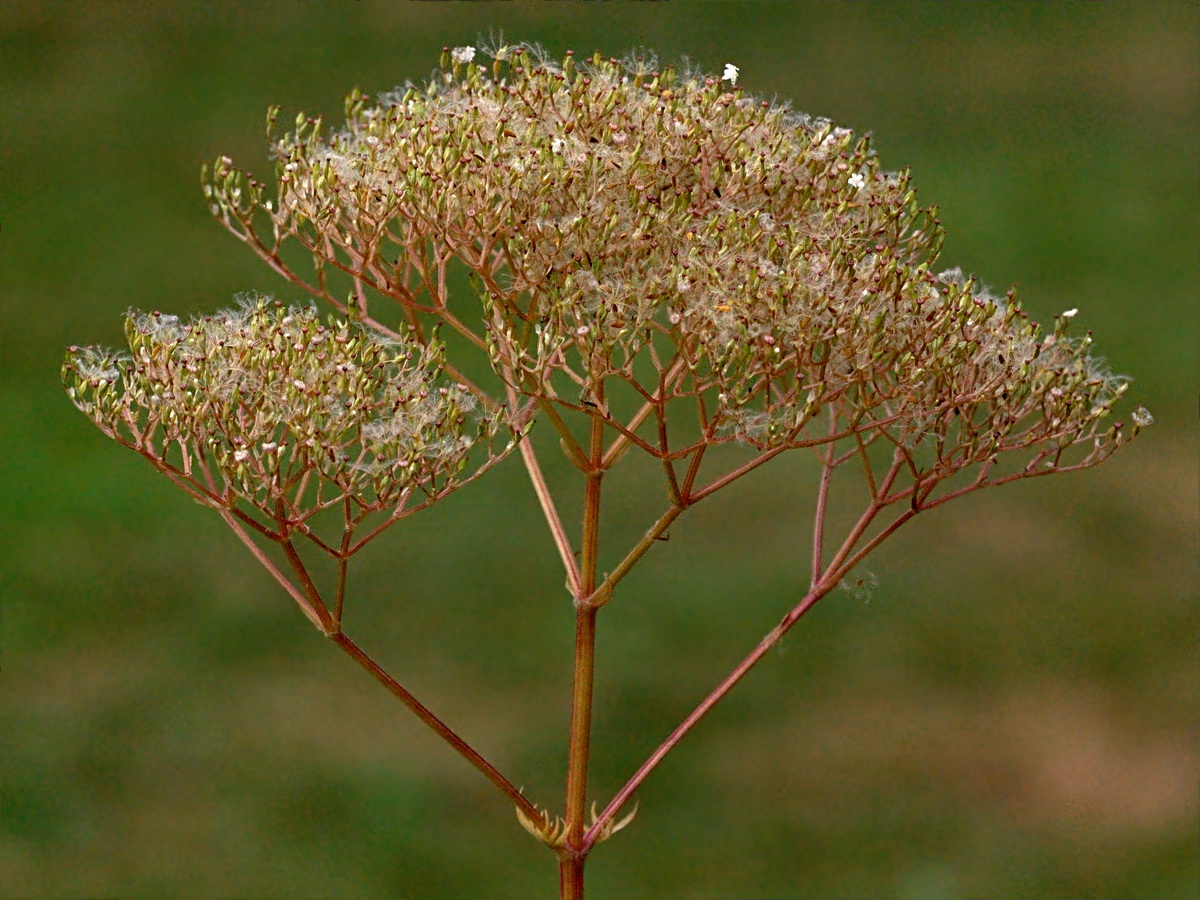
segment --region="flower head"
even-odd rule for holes
[[[1096,446],[1091,463],[1110,453],[1127,435],[1103,423],[1127,385],[1091,353],[1090,340],[1066,334],[1069,309],[1048,334],[1026,316],[1014,296],[999,298],[956,269],[937,273],[943,234],[935,213],[918,205],[909,174],[882,171],[868,136],[726,88],[739,77],[738,67],[727,63],[721,77],[659,66],[652,57],[551,59],[538,49],[516,44],[464,74],[448,69],[427,84],[380,98],[375,106],[354,100],[346,129],[327,135],[306,124],[279,140],[280,196],[271,232],[298,235],[323,269],[371,273],[372,287],[400,301],[412,315],[438,319],[447,266],[459,264],[476,275],[482,309],[474,334],[506,387],[542,405],[608,417],[610,427],[648,453],[674,458],[672,448],[644,430],[660,420],[693,428],[698,446],[737,440],[761,449],[821,443],[826,410],[855,423],[865,444],[880,439],[911,452],[934,446],[944,465],[962,468],[1018,451],[1057,461],[1071,446]],[[252,182],[218,159],[209,195],[215,214],[253,229]],[[600,400],[606,381],[659,411],[629,425]]]
[[[440,345],[419,345],[404,335],[385,341],[344,321],[321,322],[313,308],[285,306],[252,296],[236,308],[181,324],[175,317],[130,312],[126,324],[131,354],[124,357],[90,348],[73,348],[62,370],[72,399],[105,433],[139,452],[207,501],[223,506],[240,497],[273,519],[284,510],[289,521],[299,521],[334,499],[349,495],[365,506],[402,506],[413,490],[440,492],[458,481],[469,450],[478,443],[486,445],[501,425],[499,418],[474,414],[474,399],[461,386],[441,384]]]

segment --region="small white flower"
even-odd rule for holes
[[[836,127],[823,139],[823,144],[828,145],[832,145],[837,143],[851,135],[851,130],[843,127]]]
[[[1076,308],[1072,308],[1063,312],[1061,317],[1068,319],[1072,318],[1080,311]]]
[[[454,48],[451,53],[451,58],[454,63],[459,64],[466,64],[472,62],[476,53],[475,47],[471,46],[464,46]]]
[[[726,63],[723,71],[722,80],[729,81],[731,85],[735,85],[740,72],[739,67],[730,63]]]
[[[556,137],[551,140],[551,149],[554,154],[562,154],[567,145],[567,141],[565,139]]]
[[[849,177],[849,184],[860,191],[865,185],[865,177],[860,173],[855,173]]]
[[[1144,407],[1139,407],[1130,415],[1135,426],[1142,428],[1148,427],[1154,424],[1154,419],[1151,413]]]
[[[239,463],[246,461],[250,456],[250,451],[245,449],[240,449],[234,452],[234,460]]]

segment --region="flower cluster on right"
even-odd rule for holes
[[[374,294],[399,300],[407,314],[446,320],[445,271],[451,261],[473,273],[482,307],[480,321],[451,320],[488,351],[496,371],[511,388],[546,405],[603,418],[632,444],[661,459],[679,459],[705,445],[740,440],[762,450],[823,443],[832,434],[934,450],[931,471],[963,468],[1009,451],[1030,450],[1023,465],[1055,467],[1072,444],[1088,448],[1073,464],[1097,463],[1151,418],[1139,409],[1129,429],[1106,420],[1127,385],[1090,352],[1090,336],[1071,337],[1066,314],[1045,331],[1027,317],[1014,297],[996,297],[959,272],[936,268],[943,235],[934,213],[918,206],[908,174],[882,172],[866,137],[742,93],[732,64],[721,78],[654,67],[654,60],[549,59],[531,47],[449,49],[431,81],[376,99],[351,95],[345,129],[332,133],[301,116],[294,131],[276,140],[278,195],[221,158],[206,188],[215,215],[278,267],[278,246],[297,240],[323,265],[349,272]],[[620,393],[649,403],[652,415],[624,419],[611,401]],[[831,431],[816,421],[832,406],[846,427]]]

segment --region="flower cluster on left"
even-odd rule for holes
[[[314,307],[289,307],[265,297],[245,297],[238,307],[185,322],[172,315],[131,311],[125,320],[130,353],[116,353],[93,347],[70,347],[62,372],[71,401],[111,438],[138,452],[201,503],[218,509],[230,523],[243,525],[278,543],[299,533],[342,562],[392,522],[442,497],[489,467],[512,446],[496,439],[509,429],[501,411],[480,412],[468,388],[443,378],[442,346],[435,340],[385,338],[345,320],[321,321]],[[317,520],[329,509],[339,522],[334,534],[322,536]],[[484,459],[471,466],[470,453],[482,447]]]

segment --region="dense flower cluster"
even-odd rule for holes
[[[1129,384],[1091,353],[1091,337],[1070,332],[1078,310],[1065,310],[1045,330],[1028,317],[1012,294],[997,297],[958,270],[938,267],[943,234],[934,210],[919,207],[908,174],[882,171],[866,137],[745,94],[733,62],[719,78],[638,59],[550,59],[534,47],[446,48],[430,81],[375,98],[350,94],[345,128],[334,133],[302,114],[282,137],[267,114],[277,164],[274,191],[221,156],[205,175],[205,194],[214,214],[275,271],[346,317],[323,324],[314,310],[251,298],[239,308],[185,323],[168,314],[129,314],[129,355],[72,347],[62,374],[72,401],[109,436],[140,453],[202,503],[215,507],[308,616],[514,802],[520,824],[558,853],[564,896],[581,896],[583,862],[593,845],[629,823],[616,817],[661,759],[816,602],[840,583],[858,597],[870,594],[874,576],[845,580],[866,555],[914,515],[977,489],[1101,462],[1154,418],[1140,407],[1127,427],[1106,421]],[[348,558],[390,524],[479,475],[514,447],[535,414],[545,420],[583,479],[582,528],[572,537],[530,440],[519,449],[566,574],[576,614],[575,673],[565,815],[539,808],[342,633]],[[814,447],[818,461],[809,590],[752,652],[706,697],[588,825],[586,809],[596,617],[616,587],[686,509],[789,448]],[[612,569],[601,569],[601,505],[605,475],[633,447],[661,462],[667,508]],[[826,513],[833,483],[847,472],[866,481],[866,508],[837,544]],[[297,533],[337,560],[336,588],[324,596],[297,550]],[[313,528],[322,510],[335,520],[332,538]],[[312,256],[312,271],[295,267],[295,244]],[[737,443],[750,452],[708,453],[715,445]],[[478,367],[458,363],[458,351],[479,353]]]
[[[295,131],[277,140],[278,197],[221,158],[206,188],[214,212],[280,271],[279,245],[297,239],[313,253],[320,271],[331,265],[355,276],[363,306],[368,288],[403,302],[409,313],[448,320],[486,348],[504,381],[531,397],[603,419],[631,442],[662,459],[678,459],[706,444],[740,439],[762,450],[822,443],[829,432],[816,415],[832,406],[852,433],[901,445],[937,444],[940,468],[978,463],[1006,450],[1036,448],[1039,462],[1086,441],[1092,463],[1114,450],[1123,434],[1102,421],[1126,386],[1089,353],[1090,338],[1069,339],[1064,315],[1048,335],[1026,317],[1013,297],[995,297],[956,271],[935,271],[943,234],[933,213],[917,206],[908,175],[881,172],[867,138],[743,94],[731,64],[721,79],[595,56],[583,64],[570,54],[556,64],[529,47],[504,47],[489,54],[466,47],[443,53],[443,67],[429,83],[377,98],[350,95],[346,129],[328,135],[317,121],[299,117]],[[473,328],[451,313],[445,286],[451,260],[474,273],[483,305],[483,325]],[[645,405],[641,414],[620,418],[607,400],[623,389]],[[667,428],[667,408],[680,399],[699,416],[687,427],[674,412]]]
[[[500,426],[498,416],[481,417],[474,412],[475,398],[458,385],[441,383],[441,349],[436,343],[395,342],[341,320],[322,324],[314,308],[290,307],[261,297],[245,299],[239,307],[185,323],[170,314],[131,312],[125,321],[130,354],[118,354],[91,347],[70,349],[62,374],[73,403],[111,437],[143,454],[201,501],[220,508],[235,508],[238,498],[288,528],[304,524],[314,513],[352,498],[359,510],[399,512],[415,493],[424,499],[447,491],[463,476],[469,450],[481,441],[488,445]]]

